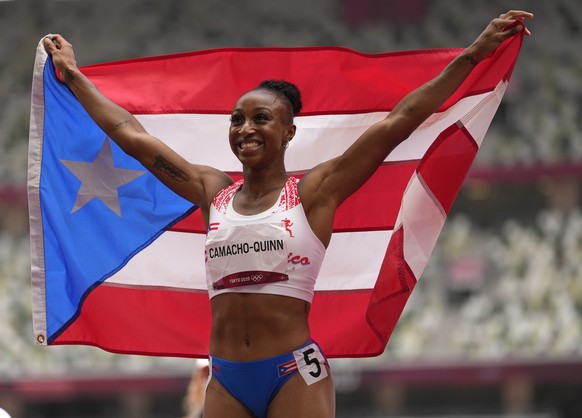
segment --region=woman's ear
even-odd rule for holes
[[[287,130],[285,134],[285,138],[287,141],[291,141],[295,135],[296,131],[296,125],[292,124],[291,124]]]

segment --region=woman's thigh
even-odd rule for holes
[[[335,417],[335,390],[331,370],[326,364],[325,366],[328,370],[328,376],[321,380],[308,386],[300,373],[297,373],[283,385],[269,405],[267,416],[269,418],[331,418]]]
[[[235,398],[215,379],[211,379],[207,386],[204,407],[204,418],[223,418],[227,417],[238,418],[254,418],[253,414]]]

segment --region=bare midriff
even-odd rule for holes
[[[210,342],[210,354],[223,359],[235,361],[253,361],[275,356],[295,350],[307,342],[310,336],[308,321],[308,316],[310,304],[305,301],[285,296],[245,293],[229,293],[216,296],[211,301],[213,320]]]

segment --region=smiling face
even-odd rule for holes
[[[231,122],[229,132],[229,140],[232,151],[245,166],[250,167],[276,162],[283,163],[285,146],[293,138],[296,127],[292,124],[289,106],[284,101],[268,90],[253,90],[243,95],[236,104],[231,116]]]

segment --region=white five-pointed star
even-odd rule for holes
[[[80,209],[94,198],[101,200],[107,207],[121,217],[121,212],[118,194],[118,187],[128,183],[146,173],[142,171],[118,168],[114,166],[111,148],[109,138],[106,138],[102,147],[99,153],[93,162],[85,162],[64,160],[60,160],[82,183],[77,195],[75,203],[71,213],[73,213]]]

